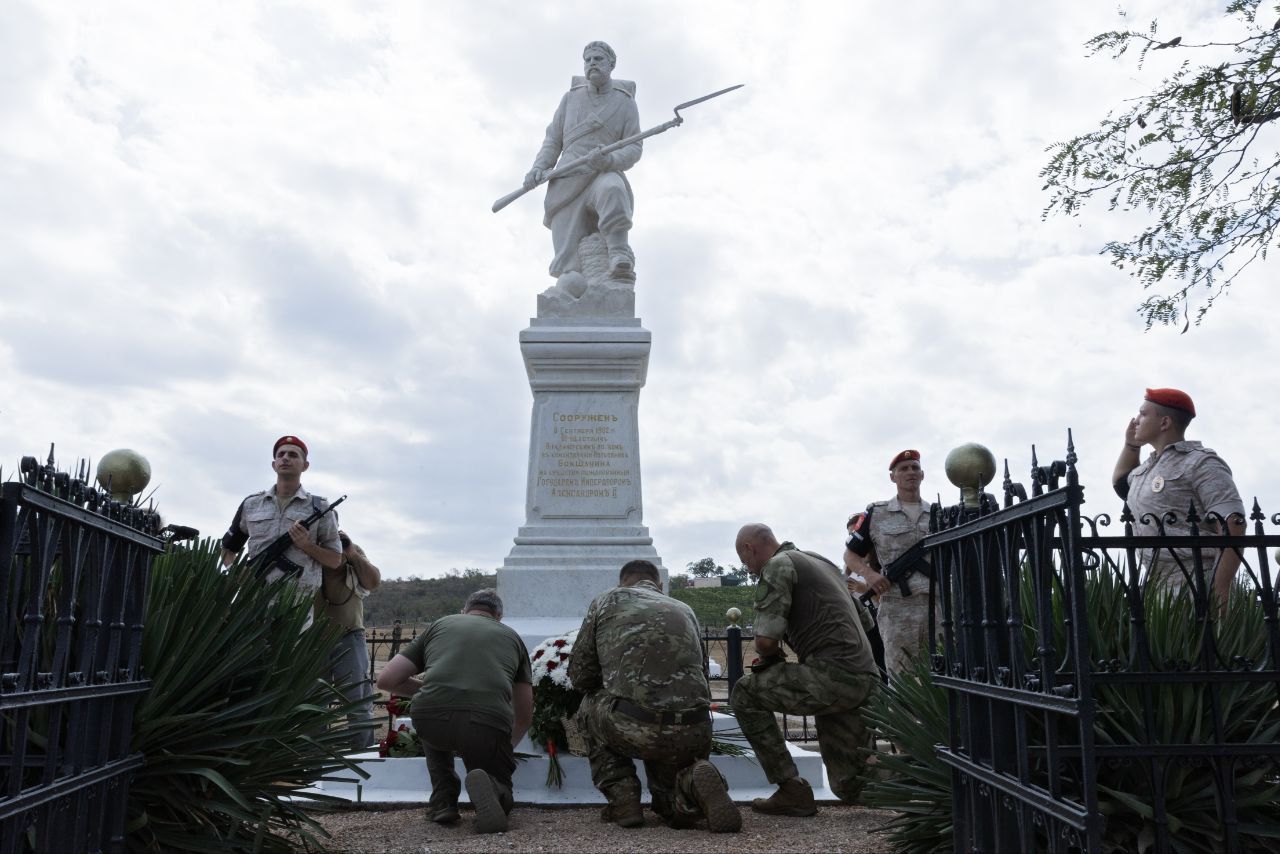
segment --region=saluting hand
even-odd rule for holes
[[[1139,445],[1136,434],[1137,426],[1137,418],[1131,418],[1126,429],[1124,442],[1128,446],[1132,446]]]

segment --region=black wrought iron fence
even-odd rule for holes
[[[1155,536],[1137,536],[1127,507],[1122,511],[1123,535],[1105,537],[1109,516],[1084,517],[1074,449],[1069,438],[1066,459],[1041,468],[1033,458],[1031,497],[1005,473],[1005,507],[959,505],[939,512],[925,546],[935,569],[932,595],[940,598],[942,622],[930,645],[934,682],[947,690],[950,725],[939,755],[952,769],[955,849],[969,851],[1100,851],[1108,821],[1135,823],[1153,851],[1175,851],[1174,832],[1189,825],[1172,813],[1190,809],[1220,850],[1239,851],[1247,834],[1266,833],[1239,816],[1274,785],[1280,765],[1280,639],[1275,581],[1268,559],[1280,536],[1264,532],[1265,516],[1254,502],[1252,535],[1230,536],[1201,529],[1195,508],[1189,508],[1190,535],[1170,535],[1175,518],[1136,520],[1157,526]],[[1229,604],[1211,595],[1216,556],[1224,549],[1238,550],[1243,563]],[[1177,555],[1184,584],[1148,571],[1159,555]]]
[[[43,467],[33,457],[22,460],[22,481],[0,484],[0,751],[0,851],[117,851],[123,848],[125,810],[130,774],[144,762],[141,754],[130,753],[133,707],[150,685],[140,666],[146,590],[152,558],[163,549],[157,514],[111,500],[110,496],[85,482],[85,470],[77,477],[54,470],[52,454]]]

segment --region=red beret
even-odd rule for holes
[[[290,435],[285,435],[276,440],[273,446],[273,456],[282,445],[297,445],[302,451],[305,458],[309,453],[307,446],[301,439],[296,436]]]
[[[1162,406],[1182,411],[1187,413],[1194,417],[1196,413],[1192,399],[1184,392],[1176,389],[1168,388],[1155,389],[1147,388],[1145,396],[1145,400]]]
[[[892,459],[889,468],[891,472],[900,462],[909,461],[919,461],[921,458],[919,451],[908,449],[900,452]]]

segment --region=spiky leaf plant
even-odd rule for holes
[[[951,851],[951,773],[937,758],[932,747],[946,739],[947,716],[945,692],[932,684],[923,654],[868,705],[866,716],[900,752],[877,755],[881,777],[870,781],[863,793],[866,804],[899,812],[883,829],[895,851],[916,854]],[[1274,681],[1222,683],[1215,701],[1206,682],[1160,684],[1095,683],[1095,740],[1098,746],[1143,744],[1145,691],[1150,691],[1151,725],[1157,744],[1210,744],[1216,717],[1224,743],[1271,744],[1280,739],[1279,689]],[[1223,851],[1222,816],[1211,765],[1199,762],[1154,763],[1143,761],[1098,762],[1099,809],[1107,818],[1103,845],[1109,851],[1151,851],[1156,836],[1152,805],[1155,772],[1164,786],[1172,849],[1182,853]],[[1197,619],[1192,599],[1158,590],[1144,601],[1145,634],[1156,669],[1170,670],[1200,661],[1204,634],[1211,624],[1218,661],[1260,670],[1266,660],[1264,616],[1251,591],[1238,584],[1232,591],[1227,619],[1211,623]],[[1085,576],[1090,659],[1120,670],[1141,669],[1136,635],[1122,584],[1110,571],[1094,571]],[[1280,787],[1272,765],[1241,759],[1225,773],[1234,779],[1234,803],[1243,850],[1280,852]],[[1025,634],[1027,657],[1047,645],[1065,654],[1067,643],[1064,601],[1060,585],[1053,585],[1054,637],[1045,645],[1027,625]],[[1043,756],[1044,730],[1034,714],[1027,719],[1032,754]],[[1023,584],[1023,614],[1031,614],[1030,584]]]
[[[219,570],[217,542],[206,540],[192,548],[175,550],[156,561],[151,578],[142,662],[154,685],[135,712],[133,749],[145,753],[146,763],[133,779],[129,791],[128,844],[133,851],[263,851],[322,850],[325,833],[308,812],[334,800],[300,791],[318,781],[347,778],[361,772],[342,755],[351,740],[344,715],[351,709],[334,687],[321,680],[338,629],[322,622],[303,630],[312,601],[289,586],[267,584],[237,565],[228,575]]]
[[[928,854],[951,851],[952,845],[951,769],[936,756],[933,746],[947,739],[948,713],[945,691],[933,685],[928,668],[928,656],[922,654],[911,657],[908,669],[894,677],[887,686],[875,693],[863,711],[864,717],[871,726],[896,746],[896,752],[878,752],[875,758],[875,773],[862,792],[862,802],[867,806],[896,811],[897,815],[882,828],[894,850],[906,854]]]

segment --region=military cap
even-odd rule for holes
[[[908,449],[900,452],[892,459],[889,466],[891,472],[900,462],[909,461],[920,461],[921,457],[918,450]]]
[[[1196,413],[1192,399],[1184,391],[1168,388],[1153,389],[1148,387],[1145,394],[1145,400],[1158,405],[1185,412],[1194,417]]]
[[[309,453],[307,446],[301,439],[293,435],[285,435],[276,440],[273,446],[273,456],[282,445],[297,445],[302,451],[305,458]]]

